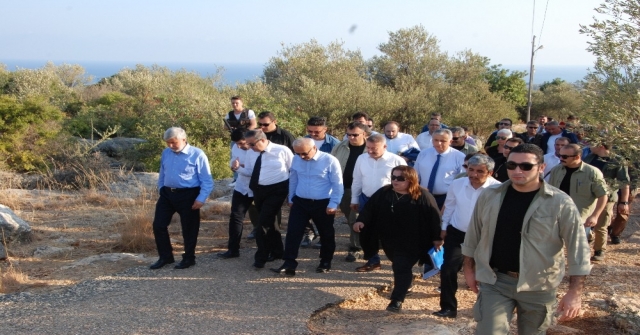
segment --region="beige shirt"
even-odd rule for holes
[[[590,165],[583,162],[579,168],[571,175],[570,184],[570,196],[579,210],[581,218],[584,223],[593,212],[598,198],[607,194],[607,187],[602,172],[598,169]],[[549,184],[559,188],[566,174],[566,168],[562,165],[557,165],[551,171],[549,177]]]
[[[519,259],[520,274],[517,285],[517,291],[539,291],[557,288],[563,279],[565,270],[565,257],[563,249],[566,245],[569,275],[588,275],[591,269],[590,258],[590,249],[585,235],[585,231],[577,209],[570,197],[558,189],[540,180],[542,185],[526,212],[522,229]],[[463,255],[474,258],[476,263],[476,280],[484,283],[495,284],[497,277],[490,264],[498,213],[507,190],[511,185],[511,180],[498,185],[490,186],[480,196],[475,206],[462,248]]]

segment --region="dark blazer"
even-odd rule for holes
[[[544,153],[546,153],[548,147],[547,143],[549,139],[552,135],[551,134],[547,132],[547,133],[543,134],[540,146]],[[578,141],[577,136],[573,133],[569,132],[565,129],[563,129],[561,135],[561,137],[565,137],[569,138],[571,144],[572,143],[578,143]]]

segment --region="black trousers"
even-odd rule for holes
[[[200,187],[185,189],[177,189],[174,191],[167,187],[163,187],[160,191],[160,196],[157,202],[153,224],[153,230],[159,257],[163,259],[170,260],[174,258],[168,230],[173,214],[177,212],[179,214],[184,244],[184,250],[183,259],[188,260],[195,260],[195,251],[200,224],[200,210],[193,210],[191,209],[200,191]]]
[[[457,310],[457,300],[455,296],[458,288],[458,272],[461,270],[463,261],[463,256],[461,252],[461,245],[464,241],[466,234],[450,225],[447,228],[447,234],[445,238],[444,249],[444,261],[440,271],[441,283],[440,305],[442,309]]]
[[[270,255],[276,258],[281,258],[284,252],[284,248],[280,232],[274,223],[278,212],[281,208],[288,194],[289,179],[282,182],[265,186],[260,185],[254,191],[254,203],[259,213],[259,226],[256,232],[256,238],[257,250],[254,257],[256,263],[265,263]]]
[[[239,252],[241,238],[243,230],[243,224],[246,214],[253,202],[253,198],[234,190],[231,202],[231,210],[229,222],[229,229],[228,250],[235,254]]]
[[[387,257],[392,263],[392,267],[394,279],[394,287],[391,296],[391,300],[403,302],[410,287],[411,287],[413,280],[413,266],[421,259],[419,254],[412,255],[408,254],[397,254],[392,250],[385,247],[383,242],[383,249]]]
[[[330,199],[315,200],[306,199],[294,196],[290,213],[285,244],[284,261],[284,266],[295,269],[299,263],[296,260],[299,250],[301,241],[305,232],[305,228],[311,218],[312,219],[322,237],[322,241],[320,251],[320,258],[322,263],[331,263],[335,250],[335,231],[333,225],[335,215],[329,215],[326,212]]]

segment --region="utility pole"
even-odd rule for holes
[[[527,122],[531,120],[532,93],[532,89],[534,74],[534,59],[536,51],[541,49],[544,47],[541,45],[537,48],[535,48],[535,42],[536,36],[534,35],[532,40],[532,44],[530,66],[529,82],[528,89],[527,115]]]

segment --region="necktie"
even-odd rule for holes
[[[441,156],[439,153],[437,156],[437,159],[434,165],[433,166],[428,182],[428,186],[427,187],[430,193],[431,192],[433,195],[433,189],[435,182],[436,175],[439,165]]]
[[[252,191],[255,191],[259,184],[259,179],[261,167],[262,155],[265,151],[261,151],[259,156],[256,160],[254,166],[250,180],[249,187]]]

